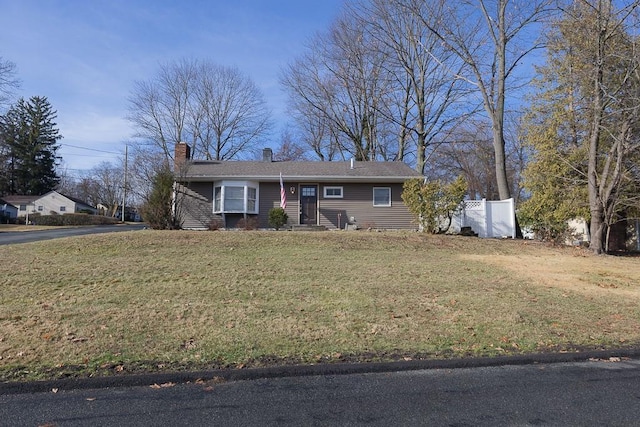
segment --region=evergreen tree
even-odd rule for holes
[[[1,169],[4,176],[0,180],[0,194],[41,195],[55,188],[59,181],[55,168],[59,159],[56,154],[59,147],[57,141],[62,138],[55,122],[57,115],[46,97],[33,96],[27,101],[21,98],[6,114],[0,117],[0,152],[4,155],[0,159],[3,163]]]
[[[612,225],[637,211],[638,178],[637,167],[640,157],[640,60],[637,54],[640,39],[636,36],[640,23],[637,17],[640,4],[635,2],[620,9],[610,0],[591,0],[577,3],[563,12],[562,18],[551,26],[548,37],[547,63],[538,69],[540,89],[531,108],[525,134],[526,141],[533,150],[532,160],[525,174],[525,186],[532,194],[531,199],[521,207],[521,213],[530,225],[544,229],[551,236],[562,232],[562,224],[566,219],[582,217],[590,221],[590,247],[596,255],[608,250],[608,236]]]
[[[159,171],[154,178],[150,195],[142,207],[141,211],[143,219],[148,223],[151,228],[163,230],[180,228],[176,217],[173,212],[173,195],[174,175],[168,167]]]

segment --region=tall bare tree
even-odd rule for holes
[[[381,107],[385,102],[384,97],[388,92],[385,86],[390,82],[384,64],[386,55],[376,46],[380,42],[371,38],[364,28],[365,23],[352,15],[345,15],[336,21],[328,32],[315,37],[306,53],[291,63],[282,73],[281,82],[288,92],[292,109],[301,112],[312,112],[308,115],[297,114],[304,127],[313,127],[316,131],[323,130],[323,139],[327,138],[332,151],[335,147],[344,153],[354,156],[357,160],[374,160],[388,152],[386,148],[389,134],[381,131]]]
[[[509,90],[514,88],[513,76],[524,57],[532,51],[542,46],[541,40],[531,35],[532,26],[541,22],[552,9],[552,0],[464,0],[453,2],[446,0],[392,0],[405,8],[407,13],[411,13],[420,18],[423,25],[437,37],[442,45],[467,65],[471,77],[460,76],[476,89],[492,126],[492,138],[495,160],[496,178],[500,199],[511,198],[511,193],[506,164],[504,123],[506,95]],[[445,9],[447,18],[432,21],[431,16],[440,16]]]
[[[160,151],[171,165],[174,145],[179,142],[187,142],[191,144],[194,157],[219,160],[232,159],[250,151],[267,135],[271,127],[270,114],[260,89],[236,68],[224,67],[207,61],[184,60],[161,65],[158,74],[149,80],[136,82],[129,99],[129,119],[134,125],[137,137],[150,146]]]
[[[425,176],[429,179],[440,179],[450,182],[459,176],[463,176],[468,184],[468,195],[473,198],[483,198],[494,200],[500,198],[495,177],[495,163],[491,127],[486,121],[466,120],[447,134],[446,141],[437,145],[430,157],[425,169]],[[513,196],[517,205],[520,198],[521,175],[526,163],[526,152],[520,143],[518,137],[511,136],[506,145],[506,157],[507,173]],[[514,120],[507,120],[507,136],[519,132],[519,122]]]
[[[444,47],[439,38],[423,24],[422,19],[429,19],[434,26],[446,19],[445,10],[427,9],[427,1],[420,4],[410,5],[384,0],[372,0],[359,2],[352,10],[368,23],[366,28],[386,53],[387,62],[386,66],[392,76],[394,85],[388,87],[393,90],[393,94],[385,98],[388,103],[387,108],[381,110],[387,119],[392,122],[397,133],[398,149],[396,160],[406,160],[405,156],[410,153],[415,156],[416,170],[423,173],[428,153],[435,143],[462,115],[459,109],[455,109],[456,105],[468,91],[463,89],[463,82],[459,77],[463,72],[464,63],[455,55]],[[415,6],[414,13],[405,13],[408,6]]]
[[[200,120],[194,120],[194,133],[202,151],[207,159],[220,160],[232,159],[254,147],[258,141],[268,133],[271,127],[270,115],[260,89],[249,78],[241,74],[237,68],[219,67],[204,63],[199,66],[199,80],[196,90],[196,97],[197,101],[193,109],[193,116]]]

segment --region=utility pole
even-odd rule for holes
[[[125,222],[125,209],[126,193],[127,177],[127,173],[128,151],[128,145],[125,145],[125,153],[123,177],[123,190],[122,211],[122,222]]]

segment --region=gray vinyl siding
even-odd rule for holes
[[[319,199],[320,224],[330,228],[338,228],[338,214],[340,214],[340,228],[344,228],[345,222],[353,216],[356,225],[360,228],[404,229],[415,229],[416,225],[412,221],[412,217],[401,199],[402,189],[402,184],[354,184],[324,183],[319,186],[320,201]],[[373,207],[373,187],[391,187],[391,207]],[[324,193],[323,188],[327,186],[343,186],[343,199],[323,198]]]
[[[301,184],[318,185],[318,224],[330,229],[343,228],[350,217],[354,217],[356,225],[360,228],[405,229],[417,229],[416,225],[412,222],[412,218],[401,198],[402,184],[380,184],[358,183],[353,184],[331,183],[295,182],[285,180],[284,185],[287,196],[287,205],[286,212],[289,217],[288,225],[299,225],[299,189]],[[280,207],[280,187],[279,182],[261,182],[259,186],[258,199],[258,228],[268,228],[268,213],[271,208]],[[199,223],[204,227],[206,223],[213,215],[213,183],[207,182],[189,184],[190,189],[202,197],[199,203],[199,207],[196,211],[202,212],[202,201],[206,198],[206,209],[209,214],[201,216]],[[373,207],[373,187],[391,187],[391,207]],[[343,187],[343,198],[324,198],[324,186]],[[295,193],[290,193],[293,186]]]
[[[212,200],[213,194],[213,182],[193,182],[189,184],[189,188],[193,191],[199,194],[209,200]]]
[[[264,228],[269,227],[268,220],[268,213],[270,209],[280,206],[280,188],[279,183],[259,183],[259,202],[258,215],[259,227]],[[290,214],[289,203],[286,211],[290,218],[289,221],[291,221],[291,212]]]
[[[178,197],[180,197],[179,204],[179,213],[181,217],[182,227],[188,229],[207,229],[211,221],[214,217],[213,210],[213,182],[194,182],[188,184],[187,189],[183,190]]]
[[[280,207],[280,186],[279,182],[271,183],[267,183],[261,182],[259,189],[259,211],[258,218],[260,227],[264,228],[271,227],[268,223],[268,213],[270,209]],[[288,216],[288,225],[299,224],[298,211],[299,207],[298,202],[298,193],[299,183],[295,182],[284,182],[284,187],[287,194],[287,206],[285,210]],[[295,193],[291,194],[290,187],[294,187]]]

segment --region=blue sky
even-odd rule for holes
[[[62,135],[60,155],[70,175],[75,175],[104,161],[113,161],[124,152],[124,146],[131,138],[133,130],[125,118],[128,106],[127,99],[135,81],[149,79],[158,71],[158,64],[185,58],[204,59],[226,66],[234,66],[251,78],[263,92],[277,124],[273,137],[275,143],[286,120],[284,95],[278,81],[279,70],[304,50],[304,45],[316,32],[326,30],[340,11],[344,0],[178,0],[0,0],[0,56],[15,63],[22,83],[19,95],[28,98],[35,95],[47,97],[58,114],[57,124]]]

